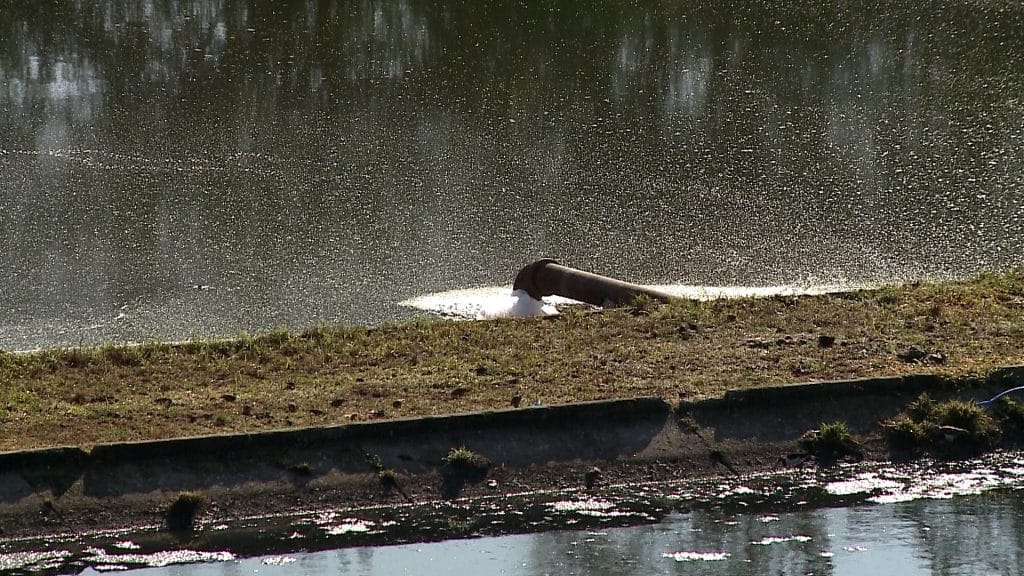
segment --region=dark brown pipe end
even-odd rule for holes
[[[556,295],[602,307],[628,305],[641,295],[664,302],[668,302],[676,298],[670,295],[654,289],[591,273],[562,266],[552,259],[546,258],[534,262],[521,269],[515,278],[513,289],[526,291],[533,299],[540,300],[543,296]]]
[[[544,258],[533,262],[524,267],[517,273],[513,286],[513,290],[525,290],[534,300],[541,300],[542,297],[553,294],[552,292],[544,293],[537,280],[538,271],[545,266],[549,264],[557,264],[556,260],[549,258]]]

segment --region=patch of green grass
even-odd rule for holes
[[[966,431],[971,441],[985,447],[991,447],[997,442],[1000,434],[997,424],[994,420],[984,409],[973,402],[955,399],[942,402],[936,402],[923,395],[914,402],[910,413],[925,429],[926,433],[931,432],[933,436],[936,428],[948,427]]]
[[[814,455],[819,462],[827,464],[845,458],[851,458],[859,460],[862,456],[862,450],[844,422],[837,421],[829,423],[823,423],[819,429],[807,432],[799,440],[799,445],[804,452]]]
[[[627,310],[634,315],[650,315],[658,308],[661,302],[643,293],[641,293],[636,295],[627,307]]]
[[[180,492],[165,512],[165,523],[168,530],[175,531],[188,531],[193,529],[198,515],[206,505],[206,498],[201,494],[194,492]]]
[[[377,478],[383,492],[388,493],[394,491],[400,494],[405,500],[412,502],[413,500],[403,488],[400,482],[401,476],[398,472],[390,468],[380,468],[377,473]]]
[[[891,450],[897,453],[907,454],[926,453],[946,457],[958,457],[980,453],[995,447],[1003,437],[1000,423],[982,407],[973,402],[955,399],[937,403],[926,394],[922,395],[908,405],[903,414],[884,423],[882,427]],[[1012,409],[1006,408],[1008,414],[1012,413]]]
[[[883,423],[883,430],[891,450],[903,454],[915,454],[922,449],[925,433],[920,423],[909,416],[903,415]]]
[[[485,472],[491,467],[491,461],[485,457],[480,455],[465,447],[452,448],[443,460],[443,464],[453,469],[465,471]]]
[[[64,350],[62,356],[62,360],[65,365],[69,367],[76,368],[91,366],[99,361],[99,356],[93,348],[76,347]]]
[[[399,474],[394,469],[388,468],[384,468],[377,472],[378,482],[386,489],[393,489],[398,486]]]
[[[922,422],[926,420],[933,419],[936,409],[936,404],[927,393],[922,393],[919,397],[909,404],[905,411],[910,418],[917,422]]]
[[[852,441],[852,436],[845,422],[840,421],[836,421],[831,423],[824,423],[819,430],[817,436],[818,443],[828,446],[840,446],[848,444]]]
[[[124,367],[136,367],[145,365],[145,354],[143,348],[136,346],[105,346],[99,351],[103,359],[114,365]]]
[[[998,439],[999,431],[993,419],[984,409],[973,402],[960,400],[950,400],[935,405],[931,415],[932,422],[941,426],[949,426],[963,429],[968,431],[980,441],[988,443]]]
[[[1008,397],[1004,397],[995,403],[992,413],[998,424],[1002,432],[1003,437],[1011,442],[1020,443],[1024,442],[1024,405]]]

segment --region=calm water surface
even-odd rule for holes
[[[278,2],[267,0],[9,0],[0,11],[0,348],[228,335],[319,322],[374,323],[422,313],[397,303],[437,291],[510,284],[517,269],[539,256],[645,283],[712,285],[819,285],[952,277],[1024,265],[1024,9],[1019,2],[800,1],[512,2],[385,0]]]

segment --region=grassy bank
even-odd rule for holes
[[[994,366],[1024,362],[1024,272],[953,283],[923,284],[838,295],[677,303],[663,306],[641,301],[632,307],[596,313],[573,309],[556,318],[464,322],[433,320],[370,328],[319,327],[302,333],[280,332],[228,341],[56,350],[24,355],[0,354],[0,446],[2,450],[303,426],[486,409],[638,396],[661,396],[671,401],[716,395],[727,389],[815,380],[925,372],[959,376],[982,373]]]

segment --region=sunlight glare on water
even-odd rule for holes
[[[575,574],[591,576],[630,574],[678,574],[683,564],[705,575],[764,574],[805,574],[867,576],[878,574],[967,576],[1022,573],[1024,558],[1016,553],[1024,520],[1024,454],[1008,450],[965,461],[920,460],[900,463],[861,463],[834,467],[776,470],[735,477],[690,478],[674,482],[609,485],[597,493],[573,488],[507,498],[472,498],[412,505],[298,512],[293,516],[244,519],[202,529],[189,543],[169,540],[150,530],[52,540],[15,550],[0,539],[0,573],[59,573],[141,569],[137,574],[168,576],[231,574],[319,574],[475,576],[481,574]]]

